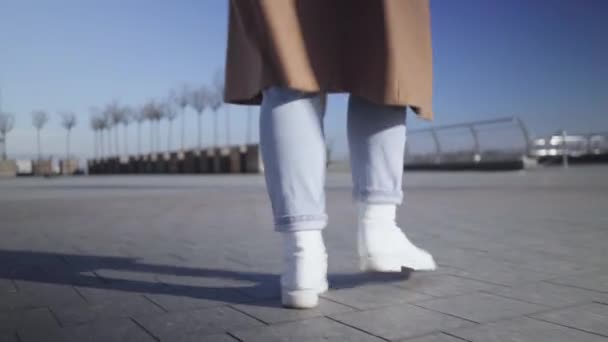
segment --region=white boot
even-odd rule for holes
[[[302,231],[282,233],[284,250],[284,269],[281,278],[282,300],[282,304],[286,307],[303,309],[317,307],[319,294],[328,290],[327,271],[327,255],[321,231],[319,230],[312,230],[310,231]]]
[[[360,266],[363,271],[382,272],[400,272],[402,267],[418,270],[434,270],[436,266],[434,259],[428,252],[413,245],[395,222],[396,205],[386,204],[369,204],[359,203],[358,248],[360,259]]]

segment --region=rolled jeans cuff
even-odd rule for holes
[[[295,231],[316,230],[320,230],[324,229],[327,225],[328,220],[327,215],[298,215],[296,216],[286,216],[275,218],[275,231],[280,232],[291,232]]]
[[[362,190],[356,190],[356,188],[353,192],[353,199],[357,202],[372,204],[394,204],[398,205],[402,203],[403,199],[403,192],[400,190],[393,191],[379,190],[370,189]]]

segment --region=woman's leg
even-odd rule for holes
[[[327,290],[327,257],[321,231],[327,224],[324,189],[326,153],[323,128],[324,107],[321,96],[316,94],[308,94],[284,88],[272,87],[264,92],[260,120],[260,140],[267,187],[273,210],[275,230],[282,233],[284,268],[281,277],[282,301],[285,306],[297,308],[309,308],[318,305],[318,294]]]
[[[348,106],[348,135],[353,183],[353,196],[359,202],[397,205],[402,202],[402,181],[406,131],[405,121],[406,111],[403,107],[377,105],[366,100],[355,96],[350,96]]]
[[[358,206],[359,213],[358,246],[362,270],[397,272],[403,267],[421,270],[430,270],[436,267],[431,255],[413,245],[396,224],[396,206],[402,203],[402,180],[406,133],[405,121],[406,109],[401,107],[378,105],[352,95],[349,100],[348,115],[348,134],[353,182],[354,188],[353,194]]]
[[[281,232],[323,229],[327,225],[324,191],[326,153],[323,126],[324,109],[321,95],[309,94],[285,88],[273,87],[264,91],[260,119],[260,139],[267,189],[271,201],[274,216],[275,230]]]

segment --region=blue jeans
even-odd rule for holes
[[[264,91],[260,119],[260,142],[265,171],[266,183],[274,215],[275,230],[281,232],[307,230],[322,230],[327,224],[324,187],[326,164],[326,151],[324,135],[324,94],[306,93],[285,88],[271,87]],[[400,204],[402,200],[402,177],[406,132],[404,107],[378,105],[351,94],[348,105],[348,136],[353,184],[353,195],[356,201],[368,203]]]

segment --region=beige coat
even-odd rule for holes
[[[432,119],[432,59],[429,4],[427,0],[231,0],[230,7],[225,98],[227,102],[245,104],[260,104],[262,90],[270,86],[283,86],[303,91],[346,92],[360,96],[378,104],[409,106],[424,119]]]

